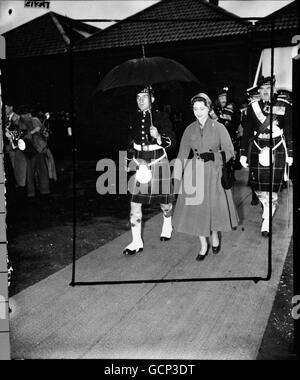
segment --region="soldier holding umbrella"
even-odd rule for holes
[[[129,189],[131,194],[130,213],[130,220],[132,235],[132,242],[124,249],[123,253],[127,255],[131,255],[141,251],[143,248],[143,243],[141,235],[142,209],[142,204],[152,204],[159,203],[163,212],[163,224],[160,240],[165,242],[171,238],[172,228],[172,203],[170,170],[166,150],[175,147],[175,135],[172,128],[172,125],[166,113],[155,110],[151,111],[151,105],[154,101],[154,94],[151,87],[147,87],[138,91],[137,98],[137,104],[139,109],[130,127],[129,133],[128,156],[127,158],[138,165],[138,169],[135,175],[130,182]]]
[[[160,238],[164,241],[171,239],[172,227],[172,202],[170,184],[170,170],[166,150],[175,147],[175,137],[172,126],[167,114],[150,109],[154,100],[154,95],[150,85],[169,81],[198,82],[197,78],[186,68],[176,61],[162,57],[145,57],[143,48],[143,57],[138,59],[131,59],[115,67],[105,76],[96,89],[104,91],[120,87],[135,86],[140,86],[137,96],[137,103],[139,110],[131,126],[129,133],[129,157],[137,168],[135,175],[130,179],[129,188],[131,195],[131,211],[130,218],[132,233],[132,242],[124,249],[123,254],[132,255],[143,250],[143,244],[141,233],[142,204],[160,203],[163,213],[163,225]]]

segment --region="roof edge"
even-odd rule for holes
[[[49,11],[35,18],[29,20],[20,25],[16,26],[16,27],[5,32],[0,35],[3,35],[4,36],[19,29],[28,24],[37,20],[41,18],[49,15],[53,20],[52,16],[58,16],[64,18],[68,18],[75,22],[76,24],[81,23],[81,25],[86,26],[97,29],[99,30],[92,34],[93,35],[94,34],[102,31],[103,30],[99,28],[91,25],[86,24],[70,17],[65,16],[59,13],[51,11]]]
[[[278,16],[276,15],[282,13],[283,10],[285,10],[290,7],[295,6],[297,5],[297,1],[295,0],[290,3],[279,9],[263,18],[264,19],[259,20],[256,22],[256,26],[260,25],[265,22],[268,21],[274,17]]]
[[[204,0],[193,0],[199,2],[200,2],[213,9],[223,14],[227,15],[231,17],[237,21],[245,25],[246,26],[251,26],[252,24],[244,19],[233,13],[228,11],[225,9],[219,6],[213,4],[208,1]]]
[[[93,37],[95,37],[101,33],[101,34],[106,32],[107,30],[111,30],[116,27],[125,22],[129,22],[127,21],[132,18],[137,16],[139,14],[156,6],[164,1],[171,1],[169,0],[159,0],[158,2],[148,7],[143,9],[144,10],[139,11],[132,15],[106,28],[102,30],[100,30],[94,34],[82,40],[76,42],[76,46],[82,42],[84,41],[85,42],[92,38]]]
[[[172,2],[172,0],[161,0],[156,3],[148,7],[141,10],[130,16],[104,29],[84,39],[79,40],[75,43],[75,47],[83,43],[89,42],[89,39],[96,37],[101,33],[102,34],[112,30],[113,29],[124,23],[128,22],[135,17],[148,10],[160,5],[163,2]],[[191,0],[197,3],[201,3],[216,10],[221,13],[229,16],[242,24],[246,27],[251,26],[250,22],[244,20],[237,15],[227,11],[221,7],[212,4],[205,0]]]
[[[65,44],[68,46],[70,45],[70,39],[67,35],[63,27],[57,18],[52,12],[50,15],[50,18],[51,16],[53,22],[57,28],[59,33],[61,36]]]

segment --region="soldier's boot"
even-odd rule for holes
[[[173,231],[172,222],[172,216],[166,217],[167,216],[163,216],[163,223],[162,230],[160,238],[161,241],[167,241],[171,239],[172,231]]]
[[[161,208],[163,212],[163,224],[161,233],[160,238],[161,241],[167,241],[171,239],[172,231],[173,231],[172,220],[172,204],[164,205],[162,203]]]
[[[269,235],[269,203],[266,199],[263,204],[263,210],[264,208],[263,215],[263,220],[261,230],[262,234],[264,237],[268,237]],[[272,202],[272,217],[274,216],[275,212],[277,209],[277,198],[275,201],[273,197]]]
[[[258,205],[259,201],[259,199],[257,195],[253,189],[252,190],[252,196],[251,205]]]
[[[262,236],[267,237],[269,236],[269,202],[268,193],[264,191],[256,191],[255,193],[261,203],[262,208],[263,212],[262,216],[263,222],[262,220],[261,232]]]
[[[130,220],[132,236],[132,242],[128,245],[127,245],[123,251],[124,256],[125,255],[133,255],[142,251],[143,251],[143,243],[141,235],[142,215],[141,211],[131,212]]]
[[[261,230],[262,236],[267,237],[269,236],[269,218],[265,218],[262,223]]]

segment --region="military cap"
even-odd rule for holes
[[[275,80],[276,82],[275,76],[273,76],[273,81],[271,77],[272,76],[266,76],[268,77],[261,76],[261,77],[258,82],[257,85],[258,88],[264,85],[271,85],[271,84],[275,85]]]
[[[154,92],[152,86],[145,86],[147,87],[143,87],[139,89],[137,93],[139,94],[140,93],[149,93],[149,94],[154,96]]]
[[[229,91],[229,87],[222,87],[222,88],[218,90],[217,95],[219,96],[223,95],[227,95],[228,91]]]
[[[285,89],[277,89],[277,99],[280,99],[285,100],[289,102],[292,102],[292,91]]]
[[[258,90],[258,86],[255,86],[251,87],[246,90],[248,98],[249,97],[255,96],[259,94]]]

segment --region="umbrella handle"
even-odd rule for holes
[[[153,125],[153,121],[151,107],[149,111],[150,119],[150,127],[154,126]],[[154,142],[154,138],[150,135],[150,142],[153,143]]]
[[[149,107],[150,123],[150,127],[154,126],[153,125],[152,110],[152,104],[150,87],[151,86],[147,85],[149,104],[150,108]],[[147,139],[152,143],[154,142],[154,139],[151,135],[150,138]],[[144,49],[144,47],[142,48]],[[144,50],[142,51],[144,52]]]

